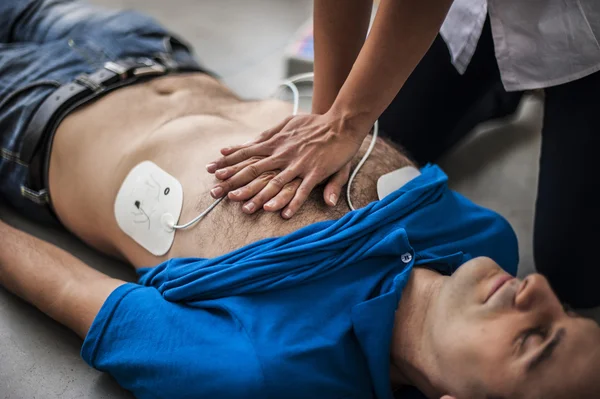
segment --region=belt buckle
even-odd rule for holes
[[[118,75],[119,75],[120,79],[126,79],[128,74],[129,70],[129,69],[117,63],[111,61],[104,63],[104,68]]]
[[[132,71],[132,75],[135,77],[140,77],[156,75],[161,75],[165,73],[167,69],[164,65],[160,64],[149,58],[143,57],[136,59],[137,64]]]
[[[167,70],[165,66],[155,63],[152,65],[150,65],[139,67],[133,70],[133,76],[139,77],[155,75],[160,75],[164,74]]]
[[[125,66],[115,62],[107,62],[104,64],[104,68],[113,72],[118,75],[121,80],[124,80],[130,77],[140,77],[156,75],[161,75],[168,71],[166,67],[147,58],[140,58],[131,63],[134,65]]]

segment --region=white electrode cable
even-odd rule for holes
[[[216,200],[204,211],[195,218],[189,222],[185,224],[181,225],[177,225],[171,226],[171,228],[176,230],[181,229],[185,229],[193,225],[199,221],[207,214],[219,204],[225,197],[225,196],[222,197]]]
[[[372,139],[368,148],[363,157],[352,173],[349,180],[347,185],[346,198],[350,209],[354,211],[355,209],[352,204],[350,192],[353,181],[357,174],[368,158],[373,150],[374,146],[375,146],[378,135],[378,120],[376,120],[374,124],[373,130]]]
[[[299,110],[300,98],[300,96],[299,91],[297,87],[294,83],[286,81],[281,84],[287,87],[292,91],[293,97],[293,115],[297,115]]]
[[[296,83],[309,82],[313,82],[314,78],[314,73],[306,73],[293,76],[293,77],[281,83],[280,88],[283,86],[289,88],[293,96],[293,115],[298,115],[300,104],[300,94]],[[350,194],[353,181],[359,171],[370,155],[375,145],[378,135],[378,121],[376,121],[373,127],[373,136],[370,144],[366,152],[352,173],[347,184],[346,197],[348,205],[351,210],[355,210],[355,209],[352,203]],[[224,196],[214,201],[205,211],[204,211],[195,218],[187,223],[180,225],[167,226],[175,230],[186,229],[197,223],[217,206],[226,196]]]

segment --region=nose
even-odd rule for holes
[[[547,313],[551,313],[558,312],[562,314],[562,307],[546,278],[539,274],[532,274],[525,278],[521,283],[518,289],[515,299],[515,306],[522,311],[537,311]]]

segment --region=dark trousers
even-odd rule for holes
[[[600,263],[596,258],[595,250],[600,249],[600,199],[595,198],[595,190],[600,189],[600,72],[576,81],[546,89],[539,181],[533,242],[536,269],[547,277],[560,299],[577,308],[600,306]],[[464,74],[460,75],[451,63],[449,52],[442,38],[438,36],[430,49],[393,102],[380,119],[381,130],[385,135],[406,148],[418,163],[434,162],[464,137],[480,122],[512,114],[518,106],[522,96],[521,92],[506,92],[502,85],[494,51],[490,25],[488,20],[472,60]]]

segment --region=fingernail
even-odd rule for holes
[[[241,190],[237,189],[239,190],[234,190],[234,191],[230,193],[235,196],[239,196],[241,194]]]
[[[211,190],[211,195],[218,198],[222,195],[223,191],[223,188],[221,187],[216,187]]]
[[[329,197],[329,199],[332,205],[336,205],[338,199],[336,194],[331,194]]]
[[[249,203],[245,205],[244,204],[244,209],[249,212],[252,212],[255,208],[255,204],[251,202]]]
[[[224,147],[226,148],[222,148],[222,152],[223,151],[227,152],[231,150],[231,148],[229,147]]]
[[[210,163],[206,165],[207,172],[208,170],[209,172],[216,167],[216,164],[214,163]]]
[[[248,141],[242,144],[243,145],[245,146],[250,144],[254,141],[253,140],[249,140],[251,141]]]
[[[216,171],[215,174],[222,174],[227,170],[225,169],[220,169]]]
[[[293,212],[290,210],[286,210],[283,214],[284,217],[286,218],[290,218],[292,216]]]

